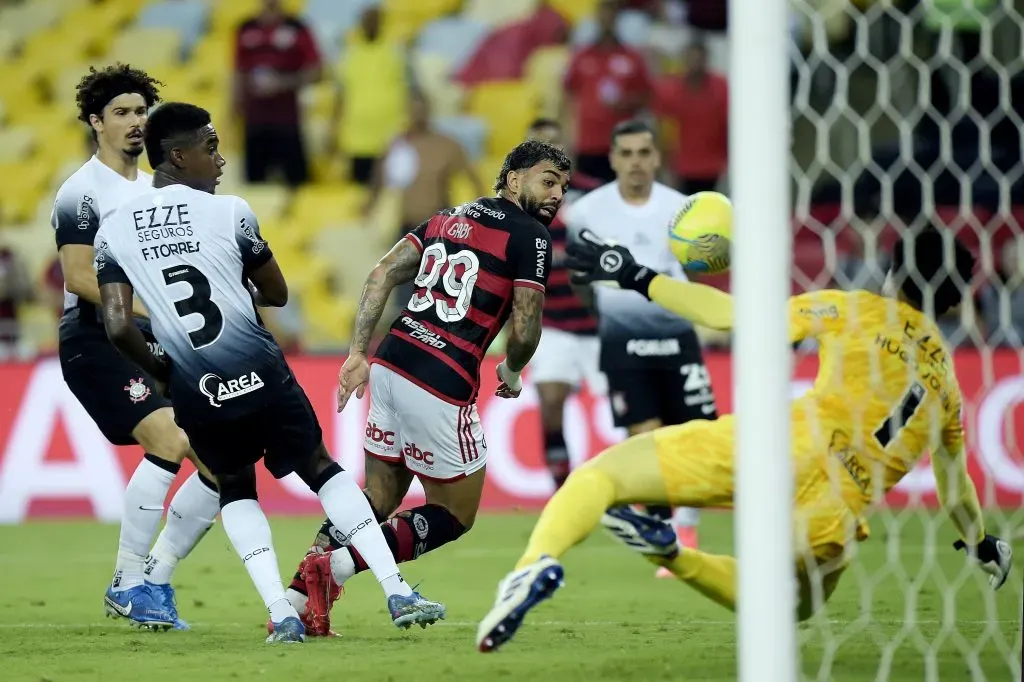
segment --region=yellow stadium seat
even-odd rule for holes
[[[99,3],[87,3],[79,6],[62,14],[61,27],[79,31],[83,27],[87,27],[93,38],[103,43],[105,47],[109,47],[109,41],[134,18],[138,11],[138,7],[133,0],[127,2],[109,1]]]
[[[295,228],[303,234],[306,240],[313,238],[325,225],[351,219],[358,216],[366,191],[352,186],[343,186],[338,183],[306,184],[296,192],[289,213],[290,221],[295,224]]]
[[[0,130],[0,163],[9,163],[27,160],[35,148],[36,144],[36,130],[29,126],[11,126]]]
[[[36,1],[17,4],[0,12],[0,24],[19,35],[24,36],[30,35],[45,28],[56,25],[60,19],[60,8],[57,3],[50,0],[34,0]]]
[[[133,28],[122,33],[115,40],[108,55],[108,60],[129,63],[134,66],[148,70],[158,70],[162,67],[178,64],[180,60],[181,38],[180,33],[174,29],[151,28],[139,29]]]
[[[524,19],[532,15],[540,4],[539,0],[502,0],[498,3],[494,0],[467,0],[463,16],[491,26],[499,27]]]
[[[563,83],[564,75],[571,56],[569,49],[563,46],[553,46],[539,49],[534,52],[527,61],[525,77],[537,93],[540,99],[540,108],[542,115],[550,117],[557,117],[564,94]]]
[[[9,27],[0,24],[0,61],[10,59],[14,53],[20,46],[23,42],[23,38],[19,34]]]
[[[193,50],[191,58],[188,63],[188,67],[193,73],[194,86],[200,88],[226,87],[234,68],[234,44],[230,36],[218,34],[207,34],[198,42]]]
[[[467,108],[469,113],[483,118],[489,122],[488,154],[496,156],[505,154],[525,137],[529,125],[539,112],[539,104],[537,94],[530,84],[524,81],[503,81],[486,83],[476,86],[470,94]]]
[[[80,26],[63,20],[61,23],[31,36],[25,43],[22,58],[29,62],[45,61],[51,64],[61,64],[95,59],[103,55],[109,46],[109,37],[98,31],[83,31]]]
[[[331,264],[332,271],[338,282],[341,294],[357,298],[362,290],[366,277],[384,252],[379,240],[369,224],[361,221],[354,221],[347,223],[329,225],[319,232],[311,243],[311,247]]]
[[[455,12],[460,9],[462,0],[384,0],[383,4],[384,20],[384,34],[388,39],[397,40],[403,42],[412,37],[426,24],[438,18]]]
[[[553,9],[558,12],[569,21],[573,25],[581,20],[594,14],[597,8],[598,0],[547,0],[547,4]]]
[[[255,16],[260,11],[260,0],[221,0],[211,4],[213,9],[211,17],[211,28],[215,33],[232,32],[242,22]],[[287,14],[300,15],[305,4],[304,0],[285,0],[282,4]],[[342,2],[347,0],[338,0]]]
[[[419,86],[425,93],[430,103],[433,116],[447,116],[459,113],[465,94],[464,88],[453,82],[451,78],[451,62],[444,57],[436,54],[414,51],[411,55],[412,68]]]
[[[306,350],[314,352],[336,350],[349,342],[357,310],[356,301],[335,295],[312,293],[301,297],[301,305],[305,324],[303,332],[303,345]]]
[[[0,194],[0,224],[12,224],[30,222],[35,216],[37,205],[41,198],[49,189],[47,179],[50,172],[48,164],[36,162],[0,162],[0,182],[4,188],[4,192]],[[0,130],[0,138],[4,134]]]
[[[0,244],[8,247],[17,252],[22,259],[30,276],[34,280],[38,280],[56,255],[54,247],[52,227],[47,223],[17,223],[0,228]]]
[[[260,185],[244,185],[239,188],[238,195],[247,201],[259,221],[280,221],[285,214],[290,201],[290,190],[283,186],[271,184],[262,184]]]

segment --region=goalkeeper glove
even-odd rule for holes
[[[982,570],[989,574],[989,582],[993,589],[999,589],[1005,582],[1010,572],[1012,565],[1012,549],[1008,543],[995,536],[986,534],[983,540],[977,545],[972,547],[967,545],[963,540],[958,540],[953,544],[954,550],[965,550],[966,554],[976,560]]]
[[[646,296],[651,282],[659,273],[647,267],[637,264],[633,256],[626,247],[603,240],[586,228],[579,233],[577,239],[570,242],[566,250],[568,257],[565,265],[572,271],[571,282],[578,284],[589,284],[601,281],[610,281],[618,283],[620,287],[637,291]]]

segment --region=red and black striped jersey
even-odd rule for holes
[[[567,226],[563,219],[564,214],[561,210],[549,227],[553,252],[552,267],[547,286],[545,305],[543,313],[543,326],[581,335],[595,335],[598,329],[598,321],[595,313],[583,303],[570,284],[570,270],[565,266],[567,237]]]
[[[523,286],[545,291],[551,264],[551,241],[548,229],[512,202],[502,198],[483,198],[440,212],[405,236],[422,252],[419,270],[413,282],[414,293],[377,351],[373,361],[388,367],[444,400],[461,406],[474,402],[479,388],[479,369],[483,355],[511,314],[514,288]]]

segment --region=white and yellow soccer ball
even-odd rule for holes
[[[670,249],[688,273],[718,274],[728,271],[730,264],[730,250],[732,239],[732,204],[724,194],[707,191],[688,196],[669,226]]]

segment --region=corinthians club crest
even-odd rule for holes
[[[145,385],[143,378],[130,379],[128,384],[123,389],[128,392],[128,396],[132,403],[138,403],[144,401],[151,395],[151,391],[149,387]]]

